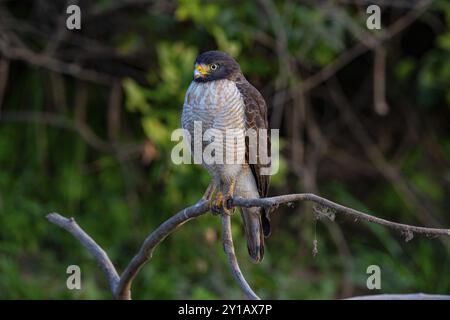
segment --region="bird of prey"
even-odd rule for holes
[[[256,88],[248,82],[242,73],[239,64],[228,54],[218,51],[209,51],[201,54],[196,58],[194,69],[194,78],[186,92],[182,115],[182,127],[188,131],[194,137],[194,122],[199,121],[202,125],[202,134],[208,129],[216,129],[224,132],[228,129],[254,129],[257,133],[261,128],[268,131],[267,108],[264,98]],[[212,180],[205,193],[206,198],[211,198],[215,190],[215,197],[212,201],[211,210],[220,213],[230,214],[232,197],[251,198],[266,197],[268,193],[270,176],[262,174],[261,169],[268,164],[261,165],[260,156],[256,154],[256,164],[249,161],[251,149],[247,138],[244,144],[235,148],[236,158],[244,155],[245,163],[233,164],[209,164],[202,161],[202,166],[208,170]],[[243,221],[249,254],[254,263],[258,263],[263,259],[264,251],[264,238],[270,235],[270,225],[267,209],[256,207],[251,208],[241,208],[241,216]],[[270,136],[267,132],[266,151],[270,155]],[[191,141],[191,152],[194,145]]]

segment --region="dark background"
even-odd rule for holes
[[[270,195],[312,192],[336,202],[397,222],[438,227],[449,226],[450,162],[450,3],[446,1],[370,1],[381,5],[382,30],[367,30],[366,25],[368,1],[141,1],[53,1],[0,0],[0,298],[53,299],[111,298],[105,278],[91,257],[72,236],[46,221],[45,214],[55,211],[74,218],[106,251],[121,272],[148,233],[173,214],[199,200],[210,179],[202,168],[191,165],[175,166],[171,161],[171,131],[179,126],[184,94],[192,78],[193,62],[199,52],[218,48],[235,56],[247,78],[261,91],[268,103],[271,127],[280,129],[281,168],[273,178]],[[309,204],[297,204],[294,208],[282,207],[273,217],[273,234],[267,241],[266,255],[262,264],[253,266],[248,257],[239,216],[234,217],[233,231],[238,258],[248,281],[262,298],[301,299],[340,298],[375,292],[366,289],[366,268],[374,263],[382,269],[382,288],[375,293],[403,293],[420,292],[449,294],[449,239],[418,236],[406,243],[404,235],[380,227],[337,216],[335,222],[316,221]],[[205,298],[243,298],[239,288],[233,281],[222,250],[219,218],[208,215],[186,224],[156,249],[153,259],[143,268],[134,283],[133,297],[142,299]],[[66,267],[72,263],[82,267],[82,291],[66,289]],[[66,30],[66,7],[78,3],[82,12],[81,30]],[[312,256],[314,238],[318,240],[318,255]]]

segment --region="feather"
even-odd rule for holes
[[[260,92],[243,77],[236,78],[236,84],[243,98],[245,107],[244,107],[246,119],[246,129],[253,129],[257,131],[260,129],[267,129],[267,141],[266,145],[267,149],[267,155],[270,156],[271,143],[267,117],[267,107],[264,99]],[[260,164],[260,156],[255,158],[259,160],[254,164],[249,164],[257,185],[258,190],[260,197],[267,197],[268,195],[270,180],[270,176],[261,174],[261,169],[270,166],[270,164]],[[260,210],[262,211],[262,226],[265,238],[269,236],[271,232],[270,227],[270,210],[265,208]],[[250,155],[249,152],[250,150],[247,139],[246,144],[246,161],[249,162]]]

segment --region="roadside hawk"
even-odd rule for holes
[[[191,137],[191,154],[194,147],[195,123],[201,123],[202,135],[209,129],[218,130],[225,138],[227,130],[234,130],[246,132],[251,129],[259,135],[265,130],[264,142],[262,150],[266,153],[266,160],[270,155],[270,135],[268,131],[267,107],[264,99],[258,90],[248,82],[242,73],[239,64],[226,53],[218,51],[210,51],[200,54],[196,59],[194,69],[194,78],[186,92],[182,115],[182,127],[188,131]],[[230,144],[224,140],[223,152],[233,152],[234,159],[245,159],[242,163],[229,163],[223,156],[223,163],[208,163],[202,159],[202,166],[208,170],[212,180],[205,194],[209,197],[216,191],[211,207],[212,211],[222,213],[229,214],[232,205],[231,201],[233,197],[250,198],[266,197],[268,193],[270,175],[261,173],[263,168],[271,165],[266,163],[262,164],[260,153],[262,148],[253,148],[253,144],[247,136],[237,135],[241,143]],[[253,261],[257,263],[263,259],[264,251],[264,237],[270,235],[270,225],[267,209],[254,207],[252,208],[241,208],[241,214],[243,221],[249,254]],[[201,140],[204,147],[207,143]],[[255,158],[257,161],[248,161]]]

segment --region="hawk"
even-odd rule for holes
[[[196,59],[194,69],[194,78],[186,92],[182,115],[182,127],[188,131],[194,137],[194,122],[201,122],[203,134],[208,128],[218,130],[226,136],[225,131],[229,129],[234,130],[239,129],[245,131],[253,128],[257,133],[261,129],[266,129],[266,140],[264,144],[268,155],[270,148],[270,137],[268,133],[267,108],[264,98],[256,88],[249,83],[241,72],[239,64],[228,54],[218,51],[210,51],[200,54]],[[244,163],[207,163],[202,159],[202,166],[208,170],[212,180],[205,193],[205,197],[209,199],[216,189],[215,199],[210,203],[212,212],[230,214],[231,201],[232,197],[251,198],[267,197],[269,187],[269,175],[262,175],[261,169],[268,164],[261,164],[260,156],[256,155],[257,161],[250,162],[251,152],[249,139],[247,139],[233,150],[237,159],[244,158]],[[264,251],[264,238],[270,235],[270,226],[268,212],[263,208],[255,207],[251,208],[241,208],[241,215],[243,222],[249,255],[256,264],[263,259]],[[228,151],[228,146],[224,146],[224,152]],[[191,139],[191,152],[193,147],[193,139]]]

